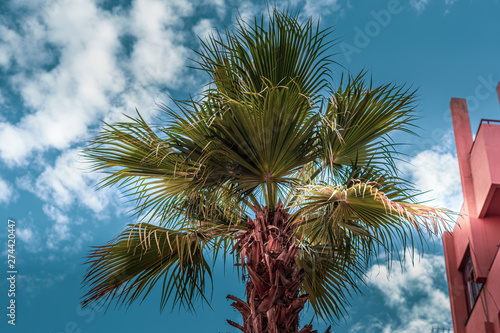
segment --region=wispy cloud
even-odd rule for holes
[[[11,76],[11,84],[20,94],[26,107],[33,112],[28,113],[16,123],[0,123],[0,156],[7,162],[13,164],[23,164],[33,151],[45,151],[50,148],[65,149],[72,143],[85,137],[88,127],[94,124],[110,107],[108,95],[122,91],[124,87],[124,75],[117,75],[117,69],[113,56],[119,46],[118,39],[119,28],[112,19],[100,12],[91,1],[78,0],[55,8],[50,17],[41,16],[39,26],[33,25],[25,26],[25,30],[18,33],[18,40],[13,40],[6,46],[11,49],[12,59],[9,66],[18,69],[17,74]],[[31,41],[37,33],[42,38],[32,46]],[[39,57],[37,62],[31,63],[30,58]]]
[[[80,249],[83,241],[89,241],[93,235],[87,231],[84,236],[80,230],[78,237],[75,231],[75,226],[83,223],[83,219],[73,213],[78,209],[82,209],[86,214],[90,213],[93,220],[102,220],[112,216],[122,216],[128,208],[127,203],[120,199],[121,195],[117,189],[108,189],[97,190],[96,185],[100,178],[100,174],[90,173],[85,170],[87,166],[82,160],[79,149],[73,149],[65,152],[57,158],[53,164],[42,165],[43,170],[38,176],[26,175],[17,179],[17,184],[20,189],[30,191],[44,202],[42,209],[51,224],[43,230],[39,228],[27,227],[23,232],[23,237],[27,239],[34,234],[44,233],[44,244],[50,249],[54,249],[67,246],[74,252]]]
[[[445,0],[446,9],[445,10],[444,15],[445,15],[449,14],[451,9],[450,9],[453,5],[454,3],[458,1],[459,0]]]
[[[83,225],[84,220],[72,212],[64,212],[58,208],[49,204],[42,205],[42,210],[47,217],[45,220],[37,216],[35,220],[31,213],[28,216],[16,221],[17,225],[16,236],[19,241],[19,245],[22,250],[31,253],[44,253],[43,260],[49,262],[61,260],[77,253],[81,254],[84,245],[88,245],[94,238],[92,230],[96,227],[90,224]],[[21,260],[29,258],[21,257]]]
[[[50,288],[64,280],[67,274],[54,274],[44,272],[36,275],[30,274],[18,274],[19,284],[19,289],[23,291],[25,294],[30,296],[30,298],[33,298],[40,292],[44,289]]]
[[[6,98],[2,92],[0,90],[0,105],[4,104],[6,102]],[[1,116],[0,115],[0,120],[2,120]],[[1,50],[0,53],[1,55]],[[1,63],[1,59],[0,61]]]
[[[45,243],[48,249],[55,249],[62,250],[63,253],[79,253],[82,249],[83,242],[91,241],[93,237],[91,232],[79,230],[78,234],[72,230],[76,225],[81,224],[77,221],[71,220],[69,216],[65,214],[59,209],[51,205],[45,204],[43,208],[44,213],[55,222],[47,231],[47,235]]]
[[[67,211],[74,205],[88,209],[96,215],[103,214],[111,206],[115,205],[118,194],[111,189],[104,189],[100,191],[96,191],[96,184],[100,178],[100,174],[90,173],[84,169],[88,167],[84,162],[79,149],[73,149],[65,152],[56,159],[53,165],[49,164],[45,165],[41,174],[35,177],[27,175],[18,179],[17,183],[23,189],[31,192],[46,202],[62,211]]]
[[[211,19],[202,19],[198,21],[198,22],[193,28],[193,30],[194,34],[203,40],[207,38],[214,30],[214,21]]]
[[[428,204],[459,211],[463,202],[463,198],[457,159],[453,146],[454,143],[451,130],[443,138],[442,144],[434,146],[430,149],[422,151],[415,156],[409,159],[408,163],[401,164],[400,167],[406,176],[407,174],[419,191],[427,192],[418,197],[422,201],[427,201]]]
[[[391,311],[392,315],[383,318],[369,317],[367,322],[357,323],[350,329],[350,333],[361,332],[384,332],[413,333],[430,332],[433,326],[451,327],[450,303],[445,290],[445,274],[444,257],[440,255],[427,255],[415,260],[414,265],[408,256],[403,266],[403,271],[397,269],[396,267],[389,273],[386,265],[380,264],[373,265],[369,271],[368,285],[381,293],[384,304]]]
[[[410,0],[409,3],[410,7],[419,13],[423,12],[428,6],[430,2],[430,0]],[[445,11],[445,15],[449,13],[450,9],[449,9],[452,5],[458,1],[459,0],[444,0],[444,3],[446,7]]]
[[[180,33],[184,18],[191,15],[194,9],[190,2],[181,0],[172,1],[146,0],[134,1],[130,14],[131,24],[127,31],[137,38],[131,56],[130,69],[135,79],[145,85],[165,85],[170,88],[178,86],[186,80],[185,63],[190,53],[189,49],[185,46],[184,33]]]
[[[316,18],[321,17],[332,14],[332,13],[341,11],[344,7],[341,0],[324,0],[320,1],[312,0],[306,0],[303,8],[305,17],[310,16]]]
[[[13,197],[13,193],[14,193],[12,185],[0,177],[0,204],[7,204],[12,201]]]
[[[27,243],[31,242],[33,240],[34,236],[33,230],[30,228],[19,228],[21,229],[17,229],[16,234],[20,241]]]
[[[410,7],[411,7],[419,13],[425,10],[425,9],[429,3],[429,0],[410,0],[409,5],[410,3]]]
[[[38,253],[46,250],[45,243],[46,237],[41,237],[38,231],[35,226],[31,225],[25,225],[24,223],[20,224],[21,225],[16,231],[16,236],[19,240],[20,247],[25,251],[29,253]]]
[[[203,2],[204,4],[214,6],[216,10],[218,17],[222,20],[226,15],[228,7],[230,7],[230,4],[226,4],[225,0],[204,0]]]
[[[54,248],[62,241],[66,241],[71,239],[71,231],[69,223],[70,221],[69,217],[61,212],[59,209],[51,205],[45,204],[43,208],[44,213],[53,220],[55,221],[55,224],[51,227],[49,233],[48,231],[47,244],[48,248]]]
[[[193,13],[193,6],[187,1],[135,0],[130,9],[120,9],[110,12],[98,6],[94,0],[54,1],[45,4],[45,15],[28,14],[20,19],[22,28],[14,29],[15,24],[0,24],[0,65],[4,70],[13,72],[8,82],[21,98],[27,111],[24,116],[14,122],[0,121],[0,158],[10,165],[26,165],[35,152],[43,153],[52,148],[62,151],[74,144],[85,140],[91,128],[97,128],[100,119],[115,120],[123,113],[133,113],[136,106],[145,111],[150,111],[158,97],[164,97],[161,92],[166,87],[178,87],[191,79],[185,72],[185,64],[190,52],[186,45],[186,33],[183,29],[183,18]]]

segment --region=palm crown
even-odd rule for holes
[[[396,143],[388,136],[396,130],[411,132],[414,104],[414,92],[397,85],[374,86],[366,80],[365,73],[341,78],[334,90],[330,67],[334,62],[328,52],[331,45],[330,30],[321,30],[313,20],[301,21],[296,17],[274,10],[267,19],[255,20],[251,25],[239,20],[235,28],[223,34],[215,34],[202,43],[197,67],[209,74],[211,81],[200,99],[176,102],[176,110],[163,107],[168,118],[162,127],[151,127],[140,115],[125,122],[106,125],[84,151],[95,169],[109,173],[101,185],[118,185],[135,200],[136,212],[145,222],[129,225],[125,231],[107,245],[97,247],[89,256],[89,266],[85,281],[90,286],[82,304],[115,300],[121,303],[130,303],[149,294],[155,284],[162,285],[161,308],[168,304],[193,309],[195,300],[206,300],[215,260],[231,254],[246,269],[244,257],[236,243],[248,229],[247,222],[253,211],[275,211],[282,207],[289,213],[288,224],[294,226],[294,242],[299,249],[294,260],[304,274],[298,292],[309,294],[308,300],[320,316],[333,320],[344,313],[349,294],[362,281],[364,268],[374,251],[390,251],[397,245],[411,240],[412,229],[419,234],[422,226],[435,230],[443,211],[414,203],[408,183],[396,176]]]

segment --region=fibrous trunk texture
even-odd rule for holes
[[[296,242],[295,227],[288,223],[289,215],[284,209],[281,201],[273,212],[266,208],[262,210],[254,208],[256,216],[255,220],[247,219],[248,231],[239,237],[234,249],[239,251],[241,258],[241,265],[247,269],[246,302],[229,294],[227,298],[233,300],[232,306],[243,315],[243,326],[229,320],[228,323],[246,333],[313,333],[312,325],[306,325],[298,332],[299,315],[309,295],[299,295],[299,289],[305,274],[303,269],[298,269],[296,259],[299,250]],[[331,332],[329,327],[325,333]]]

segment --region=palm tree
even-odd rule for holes
[[[299,330],[299,314],[308,301],[317,315],[332,322],[346,313],[346,305],[351,293],[357,291],[370,257],[379,252],[394,253],[394,249],[409,242],[424,229],[436,231],[443,211],[414,203],[408,183],[396,175],[397,144],[388,136],[396,131],[412,131],[415,92],[394,84],[375,86],[366,80],[366,73],[341,78],[332,89],[333,75],[329,68],[334,62],[329,54],[331,29],[321,30],[316,22],[274,10],[268,16],[248,24],[239,19],[234,29],[211,35],[202,45],[196,67],[209,74],[211,81],[201,98],[176,102],[176,110],[162,106],[167,118],[162,126],[150,126],[139,114],[125,122],[106,125],[84,150],[94,169],[108,174],[102,181],[103,186],[117,185],[134,200],[139,223],[130,225],[114,240],[93,250],[88,257],[88,270],[84,280],[88,288],[82,304],[129,304],[148,295],[156,284],[162,284],[161,308],[168,304],[192,310],[197,300],[206,301],[215,260],[232,256],[246,282],[246,300],[228,295],[243,318],[241,323],[227,322],[245,332],[315,332],[309,324]]]

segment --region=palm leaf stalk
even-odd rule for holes
[[[161,284],[161,309],[168,305],[193,310],[197,301],[209,302],[212,271],[218,258],[232,256],[246,283],[246,301],[230,295],[234,307],[242,316],[242,322],[227,321],[245,333],[280,333],[315,332],[309,324],[299,330],[299,313],[308,302],[318,316],[333,323],[346,314],[350,295],[358,291],[371,256],[382,252],[390,255],[400,246],[410,244],[426,230],[435,234],[443,226],[447,211],[415,203],[411,184],[397,176],[398,143],[390,138],[395,131],[413,132],[415,91],[394,84],[375,86],[366,79],[366,73],[341,77],[336,89],[332,88],[331,29],[323,30],[312,20],[302,21],[289,13],[272,10],[268,16],[247,24],[240,19],[233,30],[215,34],[203,42],[196,67],[209,74],[211,81],[200,100],[176,101],[176,110],[163,106],[167,119],[163,125],[153,128],[139,114],[126,122],[104,125],[102,132],[90,142],[84,153],[92,163],[94,170],[106,173],[101,186],[119,186],[135,203],[135,213],[141,221],[130,226],[114,240],[93,250],[88,257],[88,269],[84,281],[88,289],[82,305],[129,304],[148,295],[156,284]]]

